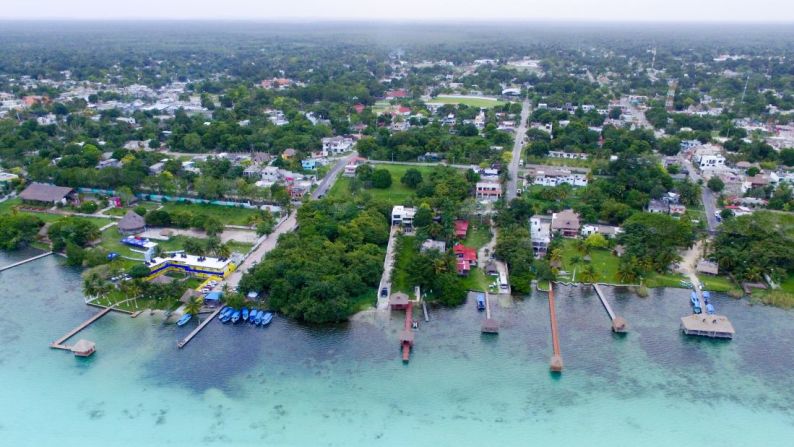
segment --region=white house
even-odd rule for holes
[[[584,153],[576,153],[560,151],[550,151],[548,156],[552,158],[575,159],[588,160],[588,154]]]
[[[323,150],[328,154],[340,154],[348,152],[352,149],[354,142],[352,138],[344,137],[340,136],[336,136],[322,139]]]
[[[416,212],[415,208],[398,205],[393,207],[391,221],[391,225],[398,225],[410,227],[413,225],[413,219]]]
[[[544,257],[551,241],[551,216],[535,215],[530,218],[530,229],[533,252],[536,258],[540,258]]]
[[[605,225],[589,224],[585,224],[581,230],[581,236],[586,237],[596,233],[602,234],[606,238],[614,238],[619,234],[623,232],[622,228],[615,226]]]
[[[566,183],[576,187],[582,187],[587,186],[588,182],[587,177],[585,174],[574,173],[569,170],[561,169],[548,168],[540,170],[541,169],[530,170],[530,174],[533,176],[533,184],[537,185],[554,187]]]

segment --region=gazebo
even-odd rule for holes
[[[80,339],[77,343],[70,348],[71,352],[76,356],[81,357],[87,357],[91,355],[95,352],[95,343],[91,341],[83,339]]]
[[[121,234],[136,234],[140,233],[144,231],[146,226],[144,218],[135,212],[130,209],[125,215],[118,223],[118,229]]]

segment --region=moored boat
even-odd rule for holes
[[[238,322],[239,321],[241,316],[241,312],[237,310],[235,310],[232,314],[231,318],[231,322],[234,324]]]
[[[702,309],[700,305],[700,301],[696,292],[692,290],[691,295],[691,297],[690,297],[694,313],[700,314],[702,311]]]
[[[243,307],[242,310],[242,319],[243,321],[247,321],[249,317],[249,310],[247,307]]]
[[[251,309],[249,314],[249,318],[248,322],[253,325],[257,324],[256,323],[256,317],[259,311],[260,310],[253,308],[255,309]]]
[[[707,291],[703,291],[703,298],[706,304],[709,304],[710,300],[710,292]]]
[[[193,316],[189,313],[186,313],[178,320],[176,324],[180,327],[185,325],[192,317]]]
[[[273,318],[273,314],[270,312],[265,312],[263,317],[262,320],[262,326],[267,326],[271,322]]]
[[[254,320],[254,324],[257,325],[261,325],[263,317],[264,317],[264,313],[262,310],[258,310],[257,313],[257,314]]]
[[[485,310],[486,305],[485,300],[485,295],[481,293],[480,293],[478,294],[477,295],[476,302],[477,308],[480,312],[481,311]]]
[[[707,304],[706,305],[707,312],[709,315],[713,315],[715,314],[715,310],[714,306],[710,303],[709,303]]]

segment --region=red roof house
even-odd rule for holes
[[[467,275],[471,268],[472,267],[477,265],[477,253],[476,249],[459,244],[457,244],[453,247],[453,251],[457,259],[457,270],[459,275]]]
[[[469,223],[465,220],[457,220],[454,224],[454,230],[456,238],[465,238],[467,234]]]
[[[407,90],[403,89],[396,89],[394,90],[386,91],[385,96],[387,99],[394,98],[404,98],[408,96]]]
[[[365,107],[363,104],[359,103],[357,105],[356,103],[353,107],[356,112],[356,113],[360,114],[364,111]]]

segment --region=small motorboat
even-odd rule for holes
[[[243,307],[242,310],[242,317],[243,321],[247,321],[249,317],[249,310],[247,307]]]
[[[707,291],[703,291],[703,298],[706,304],[709,304],[710,300],[710,293]]]
[[[702,309],[700,305],[700,301],[695,291],[691,291],[691,297],[690,297],[694,313],[698,314],[702,313]]]
[[[192,314],[188,313],[186,314],[185,314],[178,320],[176,324],[180,327],[185,325],[192,317]]]
[[[264,312],[261,310],[257,310],[257,313],[254,319],[254,324],[257,325],[261,325],[263,317],[264,317]]]
[[[258,315],[259,311],[258,309],[251,309],[249,314],[249,318],[248,322],[253,325],[257,324],[256,323],[256,316]]]
[[[715,309],[713,305],[709,303],[707,304],[706,305],[707,313],[710,315],[714,315],[715,313]]]
[[[267,326],[271,322],[273,318],[273,314],[270,312],[265,312],[261,323],[262,326]]]
[[[235,310],[232,315],[231,317],[231,321],[234,325],[236,323],[240,320],[241,314],[241,312],[237,310]]]
[[[485,300],[485,295],[483,294],[478,294],[476,300],[477,310],[481,311],[485,310],[486,305]]]

